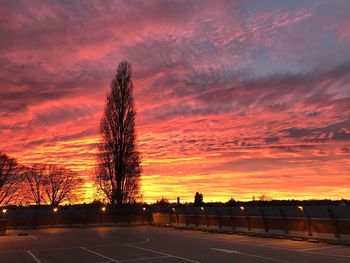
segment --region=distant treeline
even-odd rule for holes
[[[164,198],[151,205],[160,207],[175,206],[193,206],[197,207],[201,206],[210,207],[235,207],[246,206],[250,207],[263,206],[318,206],[316,205],[323,206],[350,205],[350,201],[345,199],[337,200],[324,199],[320,200],[313,199],[309,200],[298,200],[294,199],[286,200],[275,200],[271,199],[265,200],[240,201],[238,201],[232,198],[225,202],[203,202],[203,194],[197,192],[194,197],[194,202],[179,203],[175,202],[171,203],[166,199]]]

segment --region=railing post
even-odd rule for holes
[[[189,226],[189,221],[188,216],[185,212],[184,210],[184,215],[186,223],[186,226]]]
[[[113,205],[112,207],[110,208],[114,210],[112,210],[114,224],[117,224],[118,222],[118,215],[117,211]]]
[[[38,218],[37,213],[37,207],[35,207],[34,211],[34,215],[32,221],[32,228],[35,229],[37,228],[37,216]]]
[[[219,213],[217,209],[215,209],[215,211],[219,225],[219,229],[223,228],[222,227],[222,221],[220,217]]]
[[[336,215],[334,213],[331,209],[330,207],[328,210],[329,215],[331,219],[334,231],[334,234],[336,238],[339,238],[340,236],[338,224]]]
[[[288,218],[286,214],[284,212],[282,208],[281,209],[280,207],[279,212],[281,216],[282,221],[283,219],[284,231],[287,236],[289,233],[289,227]]]
[[[51,227],[54,227],[54,217],[55,213],[54,209],[51,209]]]
[[[100,226],[104,225],[103,224],[103,220],[104,212],[103,210],[98,210],[100,213]]]
[[[205,214],[206,218],[206,222],[207,228],[209,228],[210,220],[209,219],[209,215],[207,214]]]
[[[85,215],[84,220],[84,226],[86,227],[88,223],[88,210],[85,206],[84,209],[85,214],[84,212]]]
[[[176,218],[176,224],[179,225],[179,216],[176,209],[173,210],[175,210]]]
[[[231,219],[232,225],[232,229],[235,230],[236,230],[236,223],[235,216],[233,210],[230,210]]]
[[[250,218],[248,214],[249,213],[246,213],[246,217],[248,228],[249,233],[251,231],[251,227]]]
[[[260,213],[262,218],[264,222],[265,232],[269,232],[269,227],[266,215],[263,209],[261,207],[260,209]]]
[[[72,207],[69,207],[69,219],[68,226],[71,227],[72,223]]]
[[[18,207],[15,208],[14,223],[14,229],[15,229],[19,228],[17,226],[18,210]]]

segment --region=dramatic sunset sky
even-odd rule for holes
[[[192,201],[195,191],[203,192],[204,201],[227,201],[230,197],[243,201],[264,194],[275,199],[350,198],[350,1],[97,1],[74,0],[54,1],[27,1],[1,0],[0,5],[0,150],[26,164],[45,162],[62,164],[77,171],[84,179],[81,194],[83,201],[91,201],[93,194],[92,176],[98,137],[98,127],[104,106],[106,94],[118,63],[126,58],[132,65],[137,118],[136,125],[139,147],[143,157],[142,191],[145,201],[153,201],[164,197],[174,201],[178,195],[185,201]]]

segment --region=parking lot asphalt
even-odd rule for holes
[[[153,262],[157,263],[162,262],[176,263],[181,262],[268,262],[330,262],[334,263],[341,262],[350,262],[350,247],[323,243],[312,243],[304,241],[293,241],[293,240],[243,236],[234,234],[227,234],[209,233],[198,231],[181,230],[148,226],[140,226],[138,227],[102,227],[80,228],[51,228],[31,230],[7,230],[7,236],[0,236],[0,263],[7,263],[27,262],[32,263],[50,263],[55,262],[59,263],[70,262],[102,263],[115,262]]]

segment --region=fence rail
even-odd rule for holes
[[[153,213],[153,223],[157,225],[169,225],[188,228],[207,229],[213,229],[227,231],[279,236],[290,237],[298,237],[308,239],[341,240],[350,241],[350,207],[332,207],[314,206],[312,207],[254,207],[240,208],[236,207],[232,208],[215,208],[211,207],[193,208],[174,208],[164,212]]]
[[[145,210],[141,208],[130,209],[116,208],[105,208],[101,209],[101,207],[95,208],[49,208],[44,207],[36,208],[22,208],[7,209],[6,214],[1,215],[7,224],[7,228],[29,228],[45,227],[66,226],[70,227],[75,226],[105,225],[110,224],[126,224],[130,225],[135,224],[151,224],[152,216],[151,211]],[[1,221],[0,223],[0,229],[1,227]]]

